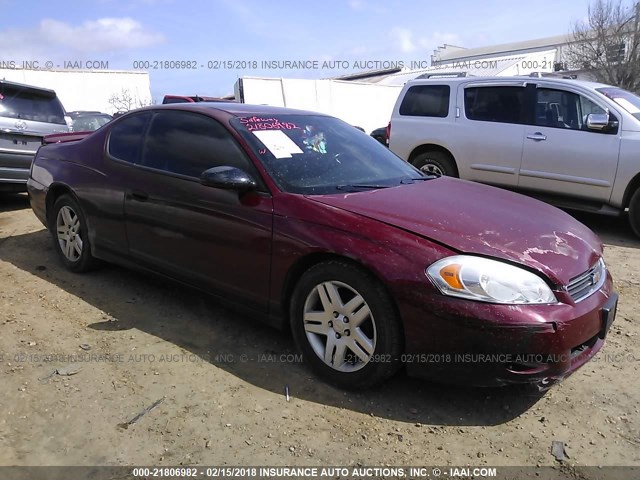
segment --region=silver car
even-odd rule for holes
[[[453,77],[412,80],[405,85],[393,110],[390,128],[389,146],[392,151],[425,172],[454,176],[528,193],[559,206],[615,215],[629,211],[630,223],[635,233],[640,236],[640,97],[617,87],[572,79],[545,77]]]
[[[64,109],[55,92],[52,90],[4,81],[0,81],[0,191],[26,191],[26,185],[32,160],[45,135],[55,133],[68,132]]]

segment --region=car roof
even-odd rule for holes
[[[36,91],[40,93],[45,93],[51,96],[56,96],[56,92],[54,90],[20,83],[8,81],[0,79],[0,86],[6,85],[12,87],[14,87],[26,90]]]
[[[525,75],[521,76],[473,76],[451,77],[446,77],[447,73],[443,73],[441,77],[423,78],[418,78],[408,81],[407,84],[438,83],[468,83],[488,81],[497,82],[508,81],[533,82],[544,82],[582,86],[593,89],[598,88],[612,88],[611,85],[583,80],[547,76],[537,77]]]
[[[327,116],[325,114],[318,112],[281,107],[264,105],[257,105],[229,102],[217,102],[213,103],[201,102],[195,103],[180,103],[157,105],[143,108],[142,110],[151,109],[151,110],[172,109],[195,111],[221,111],[234,116],[261,115],[282,115],[286,114],[305,115],[318,115]]]
[[[70,111],[72,112],[67,112],[67,115],[80,117],[81,116],[113,116],[107,113],[96,111]]]

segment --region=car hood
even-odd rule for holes
[[[598,237],[588,228],[561,210],[523,195],[480,184],[447,177],[390,188],[336,195],[309,196],[309,199],[382,222],[437,242],[461,253],[495,257],[524,265],[542,272],[556,284],[565,285],[573,278],[591,268],[602,253],[602,245]]]

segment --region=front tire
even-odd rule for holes
[[[342,261],[329,261],[311,267],[301,278],[293,293],[290,309],[291,327],[295,341],[305,358],[318,375],[330,383],[345,388],[366,388],[382,382],[392,376],[401,365],[400,358],[403,348],[402,335],[399,319],[389,295],[380,282],[360,268]]]
[[[49,221],[54,248],[60,257],[65,267],[69,270],[75,272],[86,272],[95,266],[95,260],[91,253],[91,247],[88,234],[86,219],[77,201],[70,194],[65,194],[56,199]]]
[[[634,193],[629,204],[629,222],[634,233],[640,238],[640,187]]]
[[[438,151],[429,151],[416,156],[411,163],[425,174],[430,175],[445,176],[458,177],[458,172],[454,162],[450,155],[444,152]]]

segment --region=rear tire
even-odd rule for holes
[[[412,165],[421,170],[424,174],[431,175],[458,177],[458,172],[454,160],[447,153],[440,151],[429,151],[417,155],[412,161]]]
[[[629,204],[629,222],[634,233],[640,238],[640,187],[634,193]]]
[[[333,384],[343,388],[365,388],[378,384],[391,377],[401,366],[400,358],[403,350],[403,338],[399,320],[390,296],[377,279],[355,265],[336,260],[312,266],[300,279],[293,293],[290,309],[291,330],[296,343],[306,360],[320,377]]]
[[[53,241],[54,248],[60,257],[64,265],[68,270],[79,273],[87,271],[94,267],[97,263],[92,255],[86,219],[77,201],[70,194],[64,194],[55,200],[49,220],[49,226]]]

